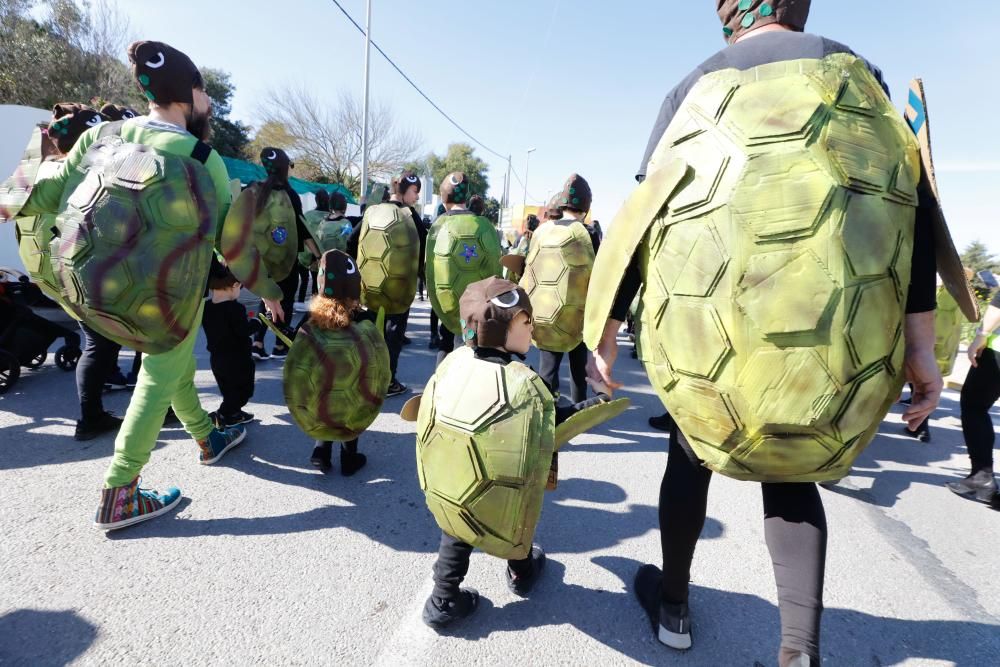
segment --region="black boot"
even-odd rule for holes
[[[530,568],[527,573],[515,574],[509,565],[506,569],[506,580],[508,588],[514,593],[521,597],[527,597],[533,587],[539,578],[544,567],[546,558],[543,550],[537,545],[532,545],[530,556]]]
[[[340,452],[340,463],[342,476],[351,476],[365,466],[366,462],[366,456],[357,452],[357,444],[356,441],[354,443],[342,444]]]
[[[311,464],[324,472],[330,470],[332,466],[331,459],[332,442],[321,442],[315,446],[310,459]]]
[[[442,630],[470,616],[477,608],[480,594],[475,589],[464,588],[459,591],[458,597],[454,599],[437,598],[432,595],[426,602],[423,610],[422,617],[424,623],[435,630]]]

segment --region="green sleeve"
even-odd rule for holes
[[[36,181],[26,205],[21,209],[20,215],[24,217],[45,214],[52,214],[57,213],[62,199],[65,186],[69,176],[80,164],[90,146],[97,140],[100,126],[90,129],[81,135],[64,161],[61,169],[51,176]]]
[[[229,187],[229,177],[225,164],[217,151],[213,149],[205,163],[215,188],[218,205],[218,228],[216,247],[219,247],[222,231],[231,203],[231,195]]]

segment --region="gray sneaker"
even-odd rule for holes
[[[953,492],[959,495],[972,498],[979,501],[988,503],[998,491],[998,486],[994,478],[993,470],[980,470],[959,481],[947,483],[947,487]]]

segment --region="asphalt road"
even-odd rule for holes
[[[536,539],[550,555],[543,579],[530,600],[518,600],[503,586],[501,561],[475,553],[467,581],[484,595],[481,611],[453,636],[437,636],[419,622],[439,533],[423,502],[415,470],[413,426],[395,415],[406,397],[393,398],[360,444],[370,464],[353,478],[317,472],[307,462],[312,444],[292,423],[282,401],[280,361],[260,363],[248,440],[213,468],[198,465],[196,446],[181,430],[165,430],[143,477],[148,486],[179,485],[186,499],[172,515],[107,535],[90,525],[114,439],[108,436],[82,444],[71,439],[77,407],[73,378],[48,362],[0,399],[0,664],[104,664],[555,665],[673,664],[696,666],[776,664],[778,615],[770,562],[764,542],[759,485],[715,477],[710,494],[709,518],[693,569],[694,648],[683,656],[657,644],[630,588],[637,566],[659,560],[656,502],[666,455],[666,438],[645,423],[662,410],[639,365],[624,348],[619,370],[635,406],[619,419],[575,440],[560,457],[560,488],[548,495]],[[901,436],[897,409],[840,488],[823,492],[830,529],[823,635],[824,664],[849,666],[912,665],[1000,666],[1000,513],[950,494],[942,485],[968,471],[958,420],[958,395],[948,392],[933,422],[934,441],[926,445]],[[400,368],[401,381],[418,391],[432,371],[433,355],[427,348],[427,306],[417,302]],[[198,346],[197,384],[207,410],[220,401],[203,344]],[[123,414],[129,394],[107,394],[107,407]]]

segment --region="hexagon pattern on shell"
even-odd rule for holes
[[[61,300],[60,289],[52,268],[50,247],[53,237],[52,229],[56,224],[56,216],[51,214],[17,218],[15,222],[15,233],[20,257],[32,281],[49,297],[57,301]],[[61,167],[61,161],[46,161],[39,166],[37,176],[39,180],[54,175]]]
[[[534,311],[534,343],[541,349],[558,352],[567,352],[578,346],[583,337],[583,326],[588,287],[595,257],[589,234],[582,223],[575,221],[551,221],[541,225],[533,235],[525,266],[525,272],[519,283],[529,295]]]
[[[69,174],[55,224],[57,231],[50,244],[51,262],[62,305],[101,334],[128,347],[153,355],[174,348],[194,326],[206,283],[217,226],[215,188],[205,167],[193,158],[159,153],[152,147],[126,143],[117,134],[103,136],[89,148],[79,168]]]
[[[943,376],[949,376],[953,371],[961,340],[962,326],[965,320],[957,302],[943,285],[937,289],[937,309],[935,315],[935,355],[940,370]]]
[[[902,385],[902,327],[909,276],[920,160],[915,140],[863,62],[851,56],[835,55],[824,59],[777,63],[742,72],[727,70],[704,76],[691,91],[657,147],[650,165],[651,182],[681,165],[683,175],[668,201],[626,203],[628,212],[645,205],[653,220],[613,225],[592,279],[591,300],[600,300],[594,289],[615,291],[625,267],[615,254],[637,245],[644,278],[639,321],[640,355],[656,390],[701,459],[712,469],[735,478],[762,481],[811,481],[841,478],[874,434]],[[587,321],[588,342],[604,323]]]
[[[428,239],[426,251],[425,270],[433,264],[433,270],[426,274],[429,293],[435,294],[431,304],[438,316],[448,329],[454,333],[460,333],[459,300],[469,284],[493,276],[501,275],[500,257],[502,253],[497,232],[487,218],[470,215],[445,215],[440,218],[441,226],[436,230],[433,243]]]
[[[443,531],[498,558],[515,559],[527,557],[541,512],[544,490],[554,449],[554,401],[538,375],[519,362],[501,365],[475,359],[472,348],[461,348],[448,355],[426,387],[417,420],[417,465],[420,483],[429,508]]]
[[[272,191],[261,214],[255,217],[252,224],[254,243],[260,254],[263,265],[271,279],[278,283],[290,274],[297,260],[298,234],[294,208],[287,193],[283,191]],[[256,197],[256,189],[262,185],[258,183],[245,190],[241,196]],[[252,207],[244,210],[253,211]]]
[[[299,331],[285,361],[283,379],[285,401],[296,424],[310,437],[324,440],[347,441],[354,439],[368,428],[378,415],[391,379],[388,351],[382,335],[373,322],[362,321],[340,330],[327,330],[306,324]]]
[[[362,281],[362,302],[370,309],[384,308],[387,314],[399,314],[409,309],[416,294],[418,278],[420,244],[417,230],[409,209],[397,207],[393,202],[368,207],[365,212],[359,239],[358,258]]]

